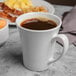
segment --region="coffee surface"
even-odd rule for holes
[[[21,26],[28,29],[37,30],[46,30],[51,29],[56,27],[57,25],[54,21],[43,18],[41,19],[35,18],[31,18],[33,19],[28,19],[23,21],[21,24]],[[43,20],[42,21],[42,19],[43,19]]]

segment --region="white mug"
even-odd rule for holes
[[[20,16],[16,19],[16,23],[19,31],[22,44],[23,60],[25,67],[26,67],[31,70],[36,71],[42,71],[47,69],[51,63],[56,61],[58,60],[65,54],[69,47],[69,43],[68,39],[65,35],[61,34],[58,34],[60,27],[62,23],[61,19],[55,15],[54,15],[47,13],[34,12],[30,13],[24,14]],[[55,28],[47,30],[34,30],[25,28],[20,25],[22,22],[28,19],[36,18],[39,17],[47,18],[55,22],[57,25]],[[64,47],[62,51],[62,54],[56,59],[52,58],[54,57],[54,54],[56,50],[54,49],[55,43],[57,38],[61,39],[63,41],[63,45]],[[49,49],[50,47],[50,50]],[[50,55],[49,53],[50,52]]]

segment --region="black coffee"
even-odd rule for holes
[[[39,18],[41,19],[37,18],[31,18],[33,19],[28,19],[23,21],[21,24],[21,26],[28,29],[37,30],[45,30],[55,28],[57,25],[54,21],[46,19],[47,18]]]

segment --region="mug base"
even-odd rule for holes
[[[23,66],[28,70],[36,72],[42,72],[48,70],[48,67],[47,67],[44,69],[34,69],[25,65]]]

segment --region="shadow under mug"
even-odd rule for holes
[[[34,13],[30,13],[24,14],[20,16],[16,19],[16,23],[19,31],[22,44],[23,61],[23,62],[25,66],[26,67],[31,70],[34,71],[42,71],[48,69],[49,65],[54,62],[55,62],[61,58],[67,51],[69,47],[69,42],[67,37],[63,34],[58,34],[60,28],[62,23],[61,19],[57,16],[49,13],[44,13],[36,12],[32,12]],[[21,25],[20,27],[21,22],[23,22],[25,20],[33,18],[37,18],[38,17],[48,18],[53,21],[57,24],[57,27],[53,28],[54,29],[44,30],[33,30],[25,28],[24,29]],[[61,40],[62,40],[63,44],[63,49],[61,55],[56,59],[54,59],[54,54],[56,50],[54,49],[57,49],[53,46],[55,46],[55,43],[57,38]],[[49,49],[50,47],[50,51]]]

